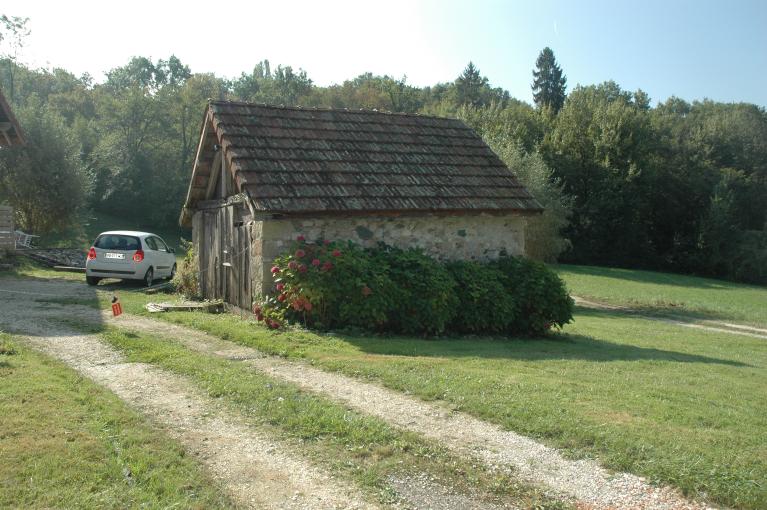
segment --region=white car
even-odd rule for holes
[[[158,236],[152,233],[132,231],[108,231],[99,235],[88,252],[86,263],[86,280],[89,285],[97,285],[102,278],[109,278],[143,280],[146,286],[150,286],[154,280],[162,278],[174,278],[176,270],[175,250],[171,248]]]

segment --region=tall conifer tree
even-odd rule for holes
[[[482,95],[483,89],[487,87],[488,83],[488,79],[482,76],[480,72],[471,60],[460,76],[456,80],[455,84],[456,86],[457,101],[458,105],[469,104],[473,106],[480,106],[482,103]]]
[[[536,61],[536,68],[533,72],[534,80],[532,86],[534,101],[539,108],[546,107],[550,108],[556,113],[561,109],[565,102],[566,79],[557,63],[553,52],[549,47],[545,47],[539,55]]]

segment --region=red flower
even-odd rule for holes
[[[280,268],[277,266],[273,266],[271,269],[271,273],[274,274],[276,274],[280,272]]]
[[[283,291],[284,287],[285,287],[284,283],[277,283],[275,287],[277,291]]]
[[[305,264],[301,264],[298,268],[298,271],[302,273],[304,273],[307,271],[307,267]]]
[[[370,289],[366,284],[364,287],[363,285],[362,292],[363,296],[367,297],[373,293],[372,289]]]
[[[278,322],[274,320],[270,320],[268,323],[268,327],[272,329],[278,329],[280,326],[279,322]]]
[[[295,252],[295,257],[298,258],[303,258],[306,254],[306,252],[304,250],[300,249]]]
[[[305,236],[301,235],[300,235],[296,238],[298,242],[304,242],[305,240]]]
[[[306,300],[304,303],[304,309],[307,311],[311,311],[313,306],[310,301]]]
[[[311,265],[317,267],[315,266],[319,266],[321,264],[320,260],[315,258],[311,261]]]
[[[323,243],[326,247],[327,246],[331,244],[331,241],[326,239],[326,240],[323,241]]]
[[[334,249],[332,253],[333,256],[335,257],[339,257],[341,256],[341,252],[337,249]]]
[[[298,263],[294,261],[290,261],[288,264],[289,269],[293,269],[294,270],[298,267]]]
[[[322,270],[325,271],[330,271],[333,267],[333,265],[329,260],[322,265]]]
[[[278,296],[277,299],[280,302],[284,302],[287,297],[286,294],[283,293]]]
[[[260,305],[257,304],[253,306],[253,313],[256,314],[260,314],[262,311],[262,309]]]

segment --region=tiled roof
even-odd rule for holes
[[[240,191],[248,192],[256,210],[279,213],[334,212],[454,211],[503,211],[540,212],[542,207],[476,133],[459,120],[415,115],[360,111],[309,109],[211,101],[207,117],[226,158]]]

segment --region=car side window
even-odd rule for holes
[[[155,240],[159,250],[162,251],[169,252],[169,250],[166,244],[161,238],[155,236]]]
[[[147,237],[144,241],[148,248],[151,250],[157,251],[158,250],[157,245],[154,238],[152,237]]]

